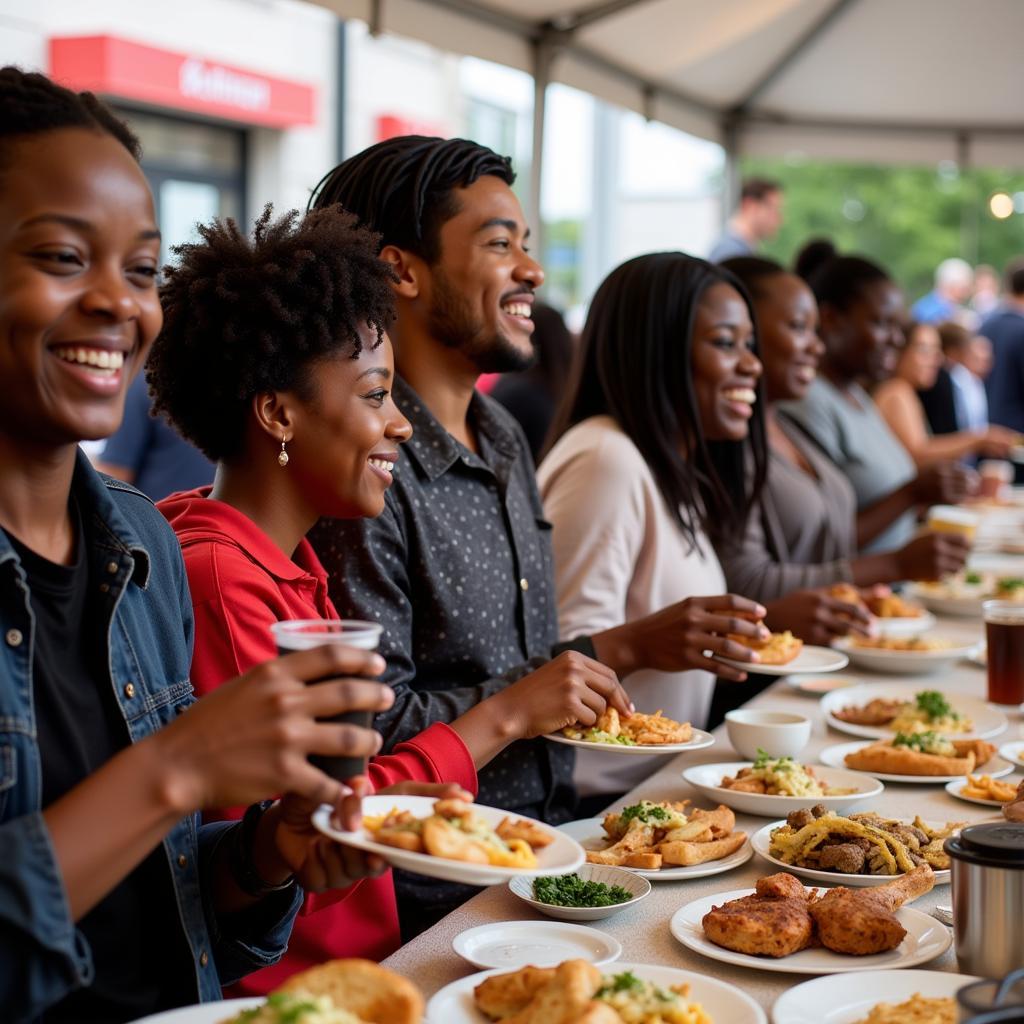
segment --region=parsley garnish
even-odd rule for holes
[[[920,692],[916,695],[917,708],[924,713],[929,720],[933,721],[945,718],[958,719],[962,716],[954,712],[949,702],[940,691],[928,690]]]
[[[642,802],[625,808],[620,812],[619,818],[624,825],[635,818],[648,823],[651,819],[660,820],[667,820],[670,813],[664,808],[643,800]]]
[[[539,901],[549,905],[572,907],[599,907],[615,905],[633,899],[633,894],[623,887],[581,879],[576,873],[562,876],[537,878],[533,884],[534,897]]]

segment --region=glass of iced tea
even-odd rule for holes
[[[958,533],[966,537],[968,541],[973,541],[979,522],[979,517],[976,513],[958,506],[938,505],[930,508],[927,517],[927,528],[936,532]]]
[[[1024,703],[1024,604],[1007,601],[992,600],[983,603],[983,610],[987,642],[988,701],[999,705],[1016,706]]]
[[[377,650],[383,627],[378,623],[354,620],[312,620],[287,620],[274,623],[270,627],[279,655],[310,649],[327,644],[336,644],[368,650]],[[343,782],[366,772],[366,759],[362,757],[333,757],[312,755],[309,760],[333,779]],[[353,724],[368,729],[372,728],[373,711],[356,710],[333,717],[328,721]]]

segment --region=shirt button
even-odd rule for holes
[[[529,581],[525,577],[520,579],[519,583],[520,589],[524,592],[528,591],[529,587]]]
[[[23,635],[20,630],[12,628],[6,632],[5,637],[7,644],[12,647],[16,647],[20,646],[23,640]]]
[[[199,961],[201,967],[206,967],[209,959],[206,951],[204,951],[200,954]]]
[[[107,583],[101,583],[99,586],[99,591],[104,594],[108,592],[110,588]]]
[[[187,865],[188,861],[186,855],[180,853],[177,859],[178,866],[184,869]]]
[[[106,569],[108,573],[113,575],[117,573],[119,567],[117,562],[112,561],[107,563]]]
[[[126,698],[131,699],[135,696],[135,688],[133,683],[129,682],[125,686],[123,691]]]

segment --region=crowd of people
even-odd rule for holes
[[[883,266],[815,242],[791,270],[745,251],[717,264],[676,252],[642,255],[613,270],[596,292],[577,348],[556,324],[541,375],[504,378],[497,395],[531,419],[526,426],[475,386],[480,374],[527,372],[535,358],[536,293],[543,283],[507,159],[467,140],[405,137],[378,143],[326,173],[304,213],[264,211],[251,232],[231,222],[204,224],[161,276],[159,230],[134,135],[101,102],[15,68],[0,69],[0,467],[0,618],[3,632],[0,721],[0,1002],[11,1021],[120,1021],[229,992],[260,995],[300,968],[337,956],[383,957],[459,904],[472,890],[398,871],[313,831],[309,811],[324,801],[351,827],[367,791],[461,796],[557,824],[606,805],[652,768],[638,759],[615,771],[540,737],[606,711],[655,710],[703,727],[756,691],[757,653],[735,640],[787,629],[814,644],[871,628],[865,611],[828,593],[837,581],[867,588],[959,570],[968,555],[963,537],[920,530],[921,510],[969,494],[974,456],[1006,455],[1024,424],[1000,418],[1008,402],[1019,419],[1024,348],[1024,268],[1009,275],[1009,304],[991,314],[987,358],[974,334],[904,323],[904,296]],[[165,427],[212,468],[212,482],[167,495],[155,493],[109,448],[99,474],[78,444],[116,436],[138,385]],[[379,652],[329,646],[275,658],[274,622],[344,617],[383,625]],[[948,376],[952,433],[940,434],[919,392]],[[366,777],[331,779],[308,755],[371,756]],[[376,712],[373,731],[328,719],[358,708]],[[983,357],[1000,375],[981,422]]]

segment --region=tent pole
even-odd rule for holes
[[[979,262],[979,199],[977,186],[972,172],[969,134],[965,131],[957,134],[956,140],[957,166],[963,185],[961,193],[960,242],[960,256],[973,266]]]
[[[721,225],[724,229],[732,213],[738,206],[741,186],[739,160],[739,116],[731,112],[722,120],[722,143],[725,153],[724,177],[720,217]]]
[[[534,249],[539,258],[543,260],[543,225],[541,213],[541,193],[543,169],[546,99],[547,87],[551,78],[551,70],[556,46],[548,34],[544,32],[533,44],[533,64],[534,94],[532,136],[532,152],[530,174],[530,191],[528,209],[528,218]]]

